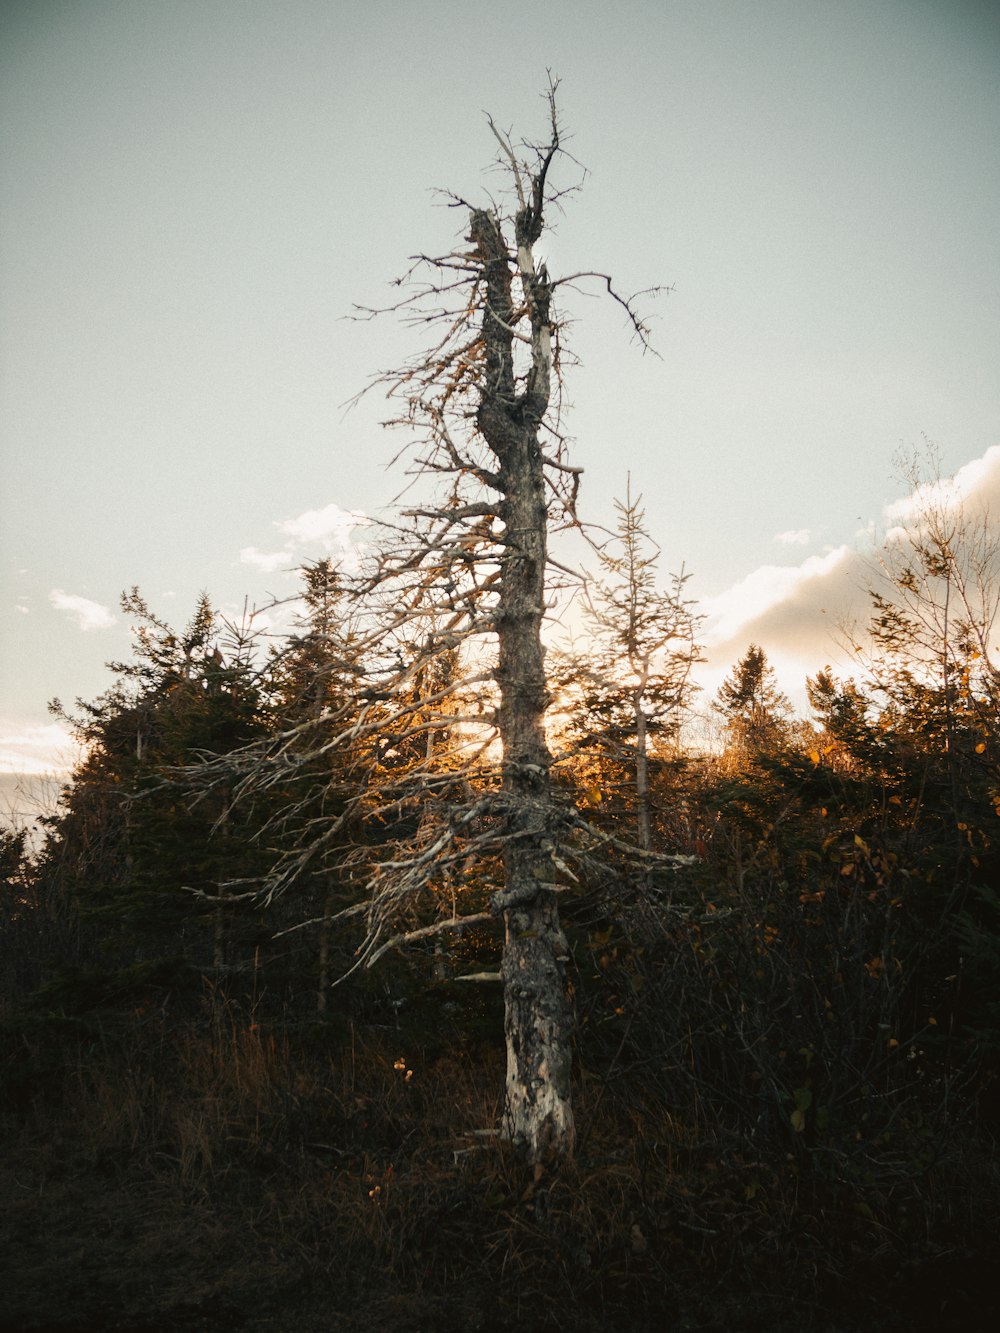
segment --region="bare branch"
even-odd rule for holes
[[[416,941],[426,939],[448,931],[461,931],[475,925],[494,924],[494,918],[490,913],[484,912],[471,915],[440,920],[429,926],[397,934],[382,944],[367,957],[366,966],[370,968],[386,953],[394,949],[403,947]]]
[[[605,273],[596,271],[580,271],[555,280],[550,284],[553,289],[563,286],[568,286],[586,278],[595,279],[604,283],[609,296],[624,309],[632,327],[634,336],[639,342],[644,352],[648,351],[659,357],[658,353],[651,343],[651,333],[647,321],[638,314],[636,304],[643,297],[655,298],[661,294],[672,292],[672,287],[660,285],[641,290],[629,296],[624,296],[616,290],[611,276]]]

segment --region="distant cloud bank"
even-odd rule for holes
[[[77,746],[72,734],[60,723],[36,724],[0,719],[0,773],[40,776],[65,773],[73,766],[77,755]]]
[[[869,588],[878,580],[879,552],[903,539],[929,503],[973,520],[992,513],[1000,523],[1000,444],[961,468],[954,477],[920,484],[911,493],[885,506],[881,541],[875,531],[859,533],[857,546],[843,545],[792,565],[761,565],[724,592],[701,600],[708,618],[704,634],[707,662],[700,674],[705,690],[712,693],[752,641],[762,646],[778,672],[783,687],[800,704],[804,696],[804,679],[828,663],[848,674],[852,664],[848,648],[838,640],[840,628],[867,624],[870,612]],[[808,528],[779,534],[775,540],[786,545],[806,544]]]

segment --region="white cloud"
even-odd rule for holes
[[[0,773],[14,773],[41,775],[67,772],[73,765],[77,755],[77,746],[72,734],[60,723],[36,724],[0,719]]]
[[[844,577],[857,555],[848,547],[842,546],[823,555],[810,556],[798,565],[784,566],[768,565],[759,567],[723,593],[702,600],[702,608],[709,617],[705,637],[713,643],[727,642],[763,619],[786,618],[790,612],[815,611],[817,602],[823,614],[828,614],[831,606],[838,611],[852,579]]]
[[[842,643],[843,627],[865,620],[868,608],[866,589],[872,578],[872,553],[841,546],[821,556],[810,556],[797,566],[762,566],[725,592],[704,600],[701,607],[710,615],[703,636],[706,660],[697,675],[709,699],[752,642],[763,647],[783,689],[800,712],[806,714],[805,678],[830,663],[840,674],[850,674],[853,663]]]
[[[332,503],[320,510],[309,510],[295,518],[276,523],[277,528],[288,535],[293,545],[302,545],[320,541],[332,550],[346,550],[349,545],[349,536],[354,527],[366,525],[369,521],[363,513],[344,510]]]
[[[371,522],[363,512],[344,510],[334,502],[321,509],[306,511],[296,517],[276,522],[272,525],[287,538],[281,550],[263,551],[252,545],[241,549],[239,558],[241,563],[251,565],[267,573],[281,569],[292,570],[308,559],[320,556],[332,556],[351,566],[356,562],[357,552],[351,541],[351,533],[357,527],[366,526]]]
[[[49,599],[51,603],[57,610],[64,611],[76,618],[78,626],[82,631],[87,632],[108,628],[116,624],[116,617],[105,607],[89,599],[79,596],[67,594],[62,589],[55,589],[50,592]]]
[[[778,673],[782,686],[802,706],[804,679],[828,663],[846,675],[852,670],[852,654],[843,641],[843,629],[867,623],[870,611],[868,589],[877,579],[879,547],[874,526],[856,534],[857,546],[843,545],[820,556],[810,556],[797,565],[767,565],[759,567],[724,592],[702,600],[701,607],[709,616],[703,636],[708,661],[698,674],[707,692],[714,689],[751,642],[761,644]],[[971,521],[989,511],[1000,516],[1000,446],[993,447],[958,471],[953,478],[921,487],[885,507],[882,544],[891,546],[919,521],[920,509],[930,501],[951,510],[960,506]]]
[[[290,548],[276,552],[261,552],[256,547],[250,546],[240,550],[240,563],[252,565],[268,573],[283,567],[287,568],[294,563],[294,555]]]
[[[19,612],[26,615],[30,613],[28,606],[19,603],[15,605],[15,609]]]
[[[1000,513],[1000,444],[988,449],[981,457],[966,464],[952,477],[922,484],[910,494],[886,506],[885,516],[888,524],[899,525],[913,522],[928,505],[940,507],[947,511],[962,507],[972,516],[986,512]]]
[[[808,545],[811,540],[811,530],[806,528],[795,530],[789,530],[775,535],[773,539],[777,543],[785,545]]]

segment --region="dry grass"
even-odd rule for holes
[[[499,1055],[460,1045],[432,1058],[397,1031],[354,1033],[335,1043],[259,1027],[217,1002],[208,1018],[181,1031],[147,1021],[115,1043],[92,1045],[69,1064],[59,1093],[5,1117],[9,1152],[0,1176],[4,1200],[0,1239],[12,1271],[0,1300],[3,1328],[397,1330],[550,1329],[802,1330],[976,1329],[986,1297],[975,1290],[975,1234],[989,1224],[992,1165],[973,1151],[904,1193],[806,1188],[793,1156],[745,1157],[713,1135],[710,1107],[671,1108],[658,1085],[592,1074],[578,1089],[581,1154],[559,1174],[535,1177],[496,1139],[475,1133],[496,1123]]]

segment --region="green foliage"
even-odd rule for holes
[[[218,900],[227,882],[251,871],[255,856],[246,821],[230,814],[224,792],[200,803],[189,802],[170,782],[171,773],[199,753],[232,750],[261,732],[260,692],[246,636],[219,624],[206,597],[202,596],[187,627],[179,634],[152,613],[135,588],[122,601],[123,610],[134,619],[134,659],[110,664],[117,682],[94,703],[78,702],[78,712],[71,716],[56,702],[52,708],[71,722],[86,751],[65,794],[61,813],[51,821],[38,872],[69,912],[78,914],[82,933],[102,966],[113,971],[179,953],[202,969],[223,964],[229,951],[245,956],[255,930],[218,917]]]
[[[787,698],[778,687],[776,675],[763,649],[752,643],[745,654],[719,689],[714,706],[723,717],[730,742],[737,757],[743,761],[777,750],[790,739],[791,707]]]
[[[959,994],[965,1023],[994,1065],[1000,1057],[1000,932],[1000,898],[996,878],[998,866],[995,857],[992,868],[994,883],[977,883],[966,908],[959,916],[956,927],[956,939],[961,950],[960,965],[965,973],[961,981],[970,994]]]

